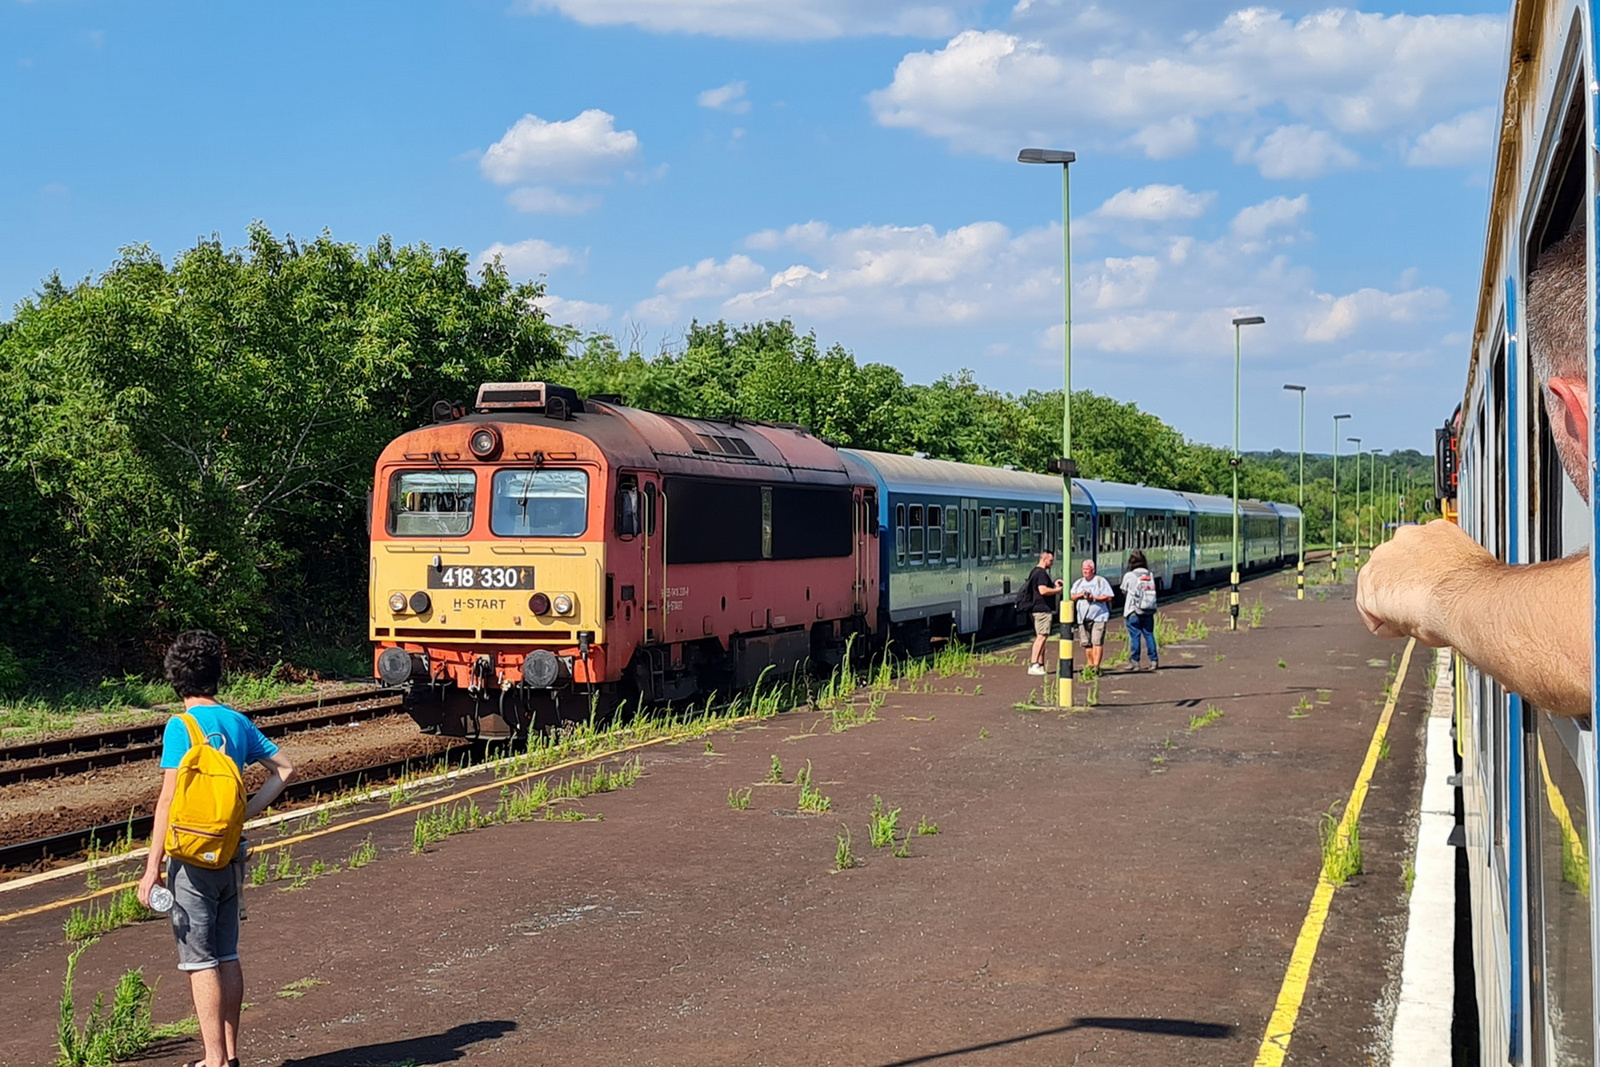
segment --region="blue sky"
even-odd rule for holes
[[[167,257],[214,233],[237,245],[252,218],[289,233],[368,243],[380,235],[496,255],[519,277],[546,277],[551,317],[641,340],[647,352],[677,342],[690,319],[783,317],[922,382],[967,366],[983,383],[1014,391],[1060,384],[1060,171],[1014,163],[1017,148],[1033,145],[1077,150],[1073,179],[1074,384],[1135,401],[1199,439],[1226,444],[1231,433],[1232,316],[1261,313],[1269,322],[1245,334],[1244,448],[1295,447],[1297,410],[1283,382],[1308,384],[1308,448],[1331,448],[1330,414],[1349,410],[1367,447],[1424,449],[1462,391],[1477,285],[1505,34],[1502,4],[1247,8],[1204,0],[1041,0],[976,5],[922,0],[554,0],[241,5],[0,0],[0,301],[10,308],[56,269],[70,281],[105,270],[125,244],[147,243]]]

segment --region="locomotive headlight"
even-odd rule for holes
[[[551,609],[551,602],[549,597],[543,593],[535,593],[530,597],[529,604],[529,608],[532,613],[536,615],[544,615],[549,613]]]
[[[474,455],[481,459],[489,458],[498,450],[500,443],[499,434],[493,428],[485,427],[473,432],[469,440],[469,448]]]
[[[418,615],[426,614],[431,609],[431,598],[426,591],[416,591],[410,597],[408,603],[412,612]]]
[[[556,614],[563,616],[572,614],[573,610],[573,602],[571,597],[565,594],[558,594],[551,600]]]
[[[393,614],[400,614],[406,611],[408,604],[405,593],[395,592],[389,599],[389,606]]]

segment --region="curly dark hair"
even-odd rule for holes
[[[192,630],[178,634],[164,657],[164,673],[180,698],[216,696],[223,670],[223,646],[219,637],[209,631]]]

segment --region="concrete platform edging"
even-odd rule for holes
[[[1426,721],[1425,773],[1418,819],[1414,873],[1402,967],[1401,987],[1392,1032],[1390,1067],[1450,1067],[1454,988],[1455,867],[1453,849],[1446,843],[1454,823],[1454,799],[1447,779],[1455,771],[1450,715],[1439,716],[1435,707]],[[1443,682],[1449,669],[1449,649],[1439,649],[1438,676]]]

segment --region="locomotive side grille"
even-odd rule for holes
[[[393,634],[397,637],[440,638],[460,638],[471,639],[477,637],[477,631],[472,629],[436,628],[402,627],[396,627]]]
[[[481,631],[481,637],[486,640],[513,640],[525,643],[540,643],[557,642],[566,644],[572,642],[574,636],[570,630],[545,630],[541,631],[486,629]]]

